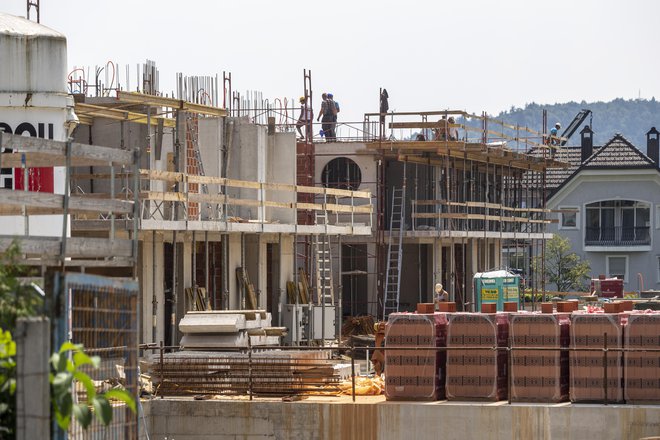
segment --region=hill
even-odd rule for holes
[[[517,124],[540,130],[542,123],[542,110],[546,109],[548,113],[548,130],[557,122],[560,122],[565,129],[581,109],[588,109],[592,111],[592,128],[595,132],[594,145],[602,145],[613,137],[615,133],[620,133],[630,141],[643,152],[646,152],[646,133],[653,125],[660,130],[660,102],[654,99],[648,100],[641,99],[629,100],[619,98],[608,102],[572,102],[547,105],[532,103],[528,104],[523,108],[512,108],[495,116],[496,119],[501,119],[510,124]],[[582,128],[581,126],[570,140],[568,145],[579,145],[579,132]],[[588,118],[585,124],[589,123]]]

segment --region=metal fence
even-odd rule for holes
[[[55,349],[67,339],[76,344],[83,344],[86,354],[100,356],[101,362],[99,369],[86,368],[82,370],[91,377],[99,393],[114,388],[123,388],[129,391],[137,402],[138,396],[138,371],[137,350],[138,344],[137,311],[138,285],[136,281],[84,274],[68,273],[55,276],[55,291],[58,295],[61,312],[55,322]],[[138,435],[138,416],[122,403],[112,401],[113,413],[112,423],[105,427],[95,419],[85,431],[74,419],[69,429],[69,439],[136,439]],[[84,388],[79,384],[74,384],[74,402],[85,402],[87,398]]]
[[[289,396],[302,394],[313,395],[331,395],[339,393],[339,377],[321,376],[320,368],[325,368],[342,362],[327,355],[328,363],[320,363],[319,358],[308,365],[311,374],[307,379],[301,375],[296,382],[292,381],[294,367],[299,366],[308,352],[329,353],[338,351],[350,355],[350,374],[346,379],[351,381],[351,399],[356,402],[356,373],[359,369],[358,360],[363,359],[369,362],[369,353],[376,350],[384,353],[389,351],[418,352],[423,353],[473,351],[477,354],[487,352],[506,352],[507,402],[512,403],[513,378],[511,374],[515,353],[533,352],[564,353],[575,354],[596,353],[602,355],[602,368],[600,384],[604,398],[599,401],[604,404],[616,402],[612,397],[612,378],[608,379],[608,365],[625,354],[648,353],[652,356],[660,355],[660,348],[646,348],[607,347],[607,333],[604,333],[602,347],[469,346],[437,347],[430,346],[368,347],[348,346],[330,347],[252,346],[245,349],[233,350],[234,354],[244,353],[243,361],[237,365],[236,358],[227,352],[217,352],[217,357],[210,361],[207,353],[188,352],[185,358],[173,363],[165,351],[179,350],[180,346],[144,346],[140,348],[155,351],[151,369],[152,381],[156,382],[155,393],[158,397],[211,394],[222,395],[247,395],[251,401],[255,397]],[[298,352],[303,355],[293,354],[277,368],[269,368],[267,358],[277,352]],[[579,359],[571,359],[577,365]],[[595,368],[594,375],[600,375]]]

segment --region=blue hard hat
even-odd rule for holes
[[[333,98],[333,94],[331,93],[327,93],[327,95],[329,98]]]
[[[322,128],[319,132],[319,135],[322,137],[324,137],[325,134],[323,129]]]

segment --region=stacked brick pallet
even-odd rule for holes
[[[569,347],[570,315],[565,313],[548,314],[526,313],[510,314],[510,328],[512,353],[511,358],[511,385],[510,389],[512,401],[544,402],[560,402],[567,399],[569,390],[568,351],[559,349]],[[529,347],[557,348],[557,351],[543,350],[515,350],[515,348],[526,348]]]
[[[447,341],[448,348],[446,388],[447,400],[486,400],[495,401],[507,398],[507,350],[493,350],[493,347],[506,347],[508,343],[508,333],[509,329],[508,314],[483,313],[479,314],[465,313],[450,314]],[[469,349],[472,347],[483,347],[483,349]]]
[[[385,395],[388,400],[435,400],[444,398],[446,353],[443,351],[410,349],[412,350],[386,350],[386,370]],[[390,315],[385,332],[385,348],[407,347],[411,348],[426,347],[433,348],[446,346],[447,330],[447,315],[442,313],[422,314],[395,313]]]
[[[611,351],[607,353],[607,371],[605,371],[605,357],[602,349],[594,351],[570,351],[570,398],[572,402],[623,402],[623,396],[623,359],[621,351]],[[571,348],[588,348],[603,349],[605,342],[604,338],[607,333],[607,347],[611,349],[621,349],[623,345],[623,325],[626,315],[615,313],[573,313],[571,320]]]
[[[660,403],[660,353],[656,352],[631,351],[624,353],[625,395],[626,402],[639,404],[648,403]],[[625,333],[624,342],[626,349],[660,349],[660,313],[629,314]]]

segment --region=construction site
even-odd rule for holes
[[[106,427],[95,420],[86,430],[73,418],[67,433],[49,422],[49,400],[19,407],[17,423],[27,438],[394,438],[642,438],[660,434],[660,314],[653,301],[549,291],[543,269],[549,227],[565,209],[546,207],[548,174],[569,168],[567,143],[588,116],[580,113],[562,134],[551,134],[544,113],[535,127],[522,127],[466,110],[388,111],[387,91],[374,84],[374,108],[359,121],[335,121],[328,137],[327,121],[300,120],[299,115],[318,114],[321,91],[314,90],[311,70],[300,72],[300,99],[268,98],[257,92],[240,93],[232,88],[232,73],[212,76],[176,75],[176,92],[163,92],[157,63],[68,68],[66,36],[33,21],[0,12],[0,52],[5,63],[0,69],[1,250],[19,243],[21,264],[32,269],[23,281],[41,286],[48,306],[45,322],[28,324],[18,351],[32,368],[18,366],[18,395],[42,395],[47,386],[50,353],[69,340],[101,358],[100,369],[88,371],[96,383],[127,389],[138,401],[137,413],[114,401],[112,422]],[[87,393],[74,383],[74,402],[86,402]],[[46,382],[29,379],[40,373]]]

